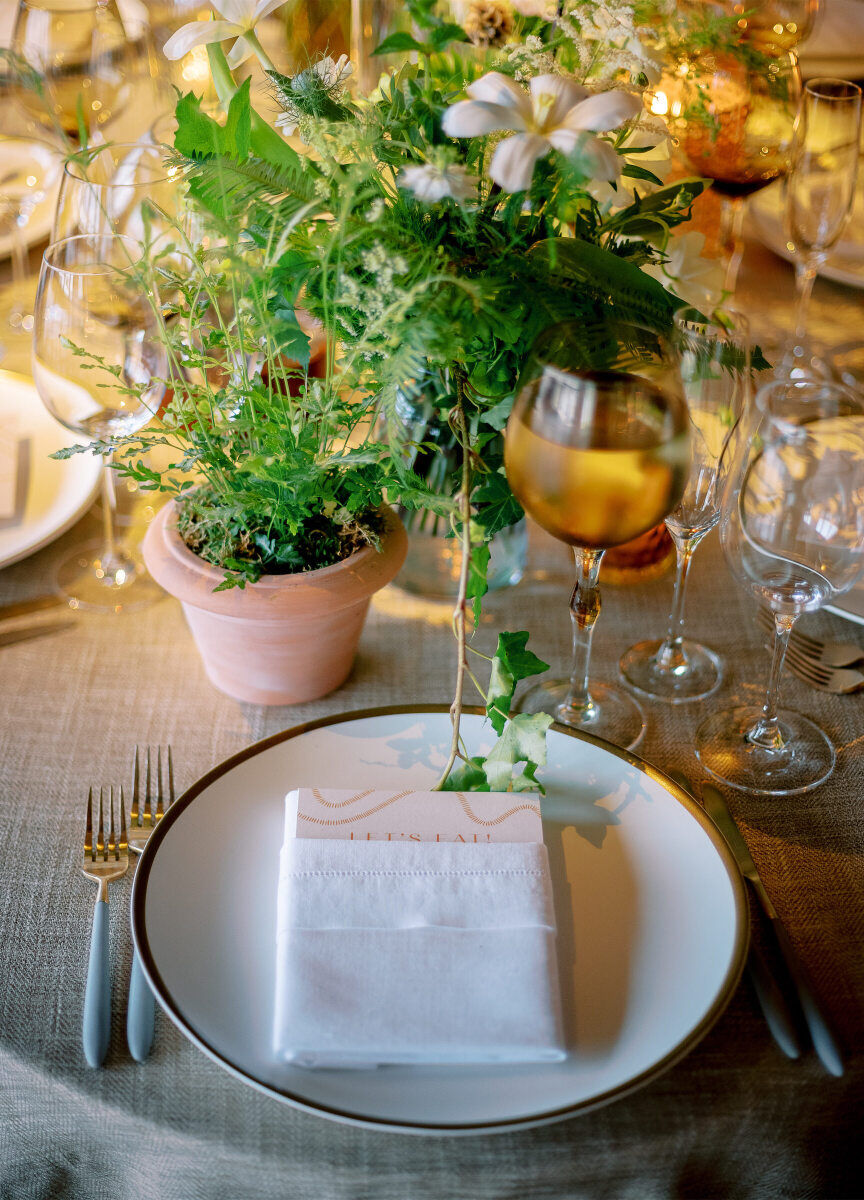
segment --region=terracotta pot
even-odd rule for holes
[[[390,508],[381,509],[386,523],[380,552],[368,546],[335,565],[305,573],[263,576],[257,583],[214,593],[225,575],[190,551],[176,530],[176,509],[173,502],[165,506],[151,521],[142,546],[146,567],[157,583],[180,601],[208,675],[214,685],[236,699],[264,705],[294,704],[319,698],[339,687],[349,675],[371,596],[394,578],[406,558],[407,538],[400,520]]]

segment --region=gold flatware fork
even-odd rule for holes
[[[111,1009],[111,982],[109,953],[108,884],[125,875],[129,862],[123,793],[122,786],[119,791],[119,823],[115,814],[114,787],[109,790],[109,823],[107,839],[105,833],[103,788],[99,789],[98,812],[98,826],[94,837],[93,816],[93,788],[88,793],[84,850],[81,868],[84,875],[98,884],[99,888],[94,911],[84,1006],[82,1036],[85,1057],[90,1066],[99,1067],[105,1059],[110,1041]]]
[[[155,796],[151,750],[148,745],[145,759],[143,801],[141,795],[140,751],[136,745],[133,766],[133,787],[130,814],[129,845],[134,854],[140,854],[151,834],[175,799],[172,750],[167,746],[167,784],[163,776],[162,746],[156,748]],[[131,1055],[139,1062],[143,1062],[149,1055],[154,1037],[155,1001],[143,970],[137,948],[133,948],[133,959],[130,977],[127,1013],[127,1042]]]
[[[839,642],[817,639],[793,627],[789,642],[790,648],[794,648],[801,656],[824,668],[842,668],[864,663],[864,646],[850,642]],[[773,614],[761,605],[758,611],[758,622],[764,630],[773,634],[775,626]]]

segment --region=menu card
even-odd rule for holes
[[[294,837],[301,838],[404,842],[487,843],[543,843],[543,836],[539,797],[533,793],[427,791],[412,789],[354,789],[298,788],[286,796],[286,832],[289,836],[293,821]]]

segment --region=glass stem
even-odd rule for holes
[[[804,261],[796,264],[796,286],[798,293],[795,321],[794,350],[797,359],[803,355],[807,337],[808,316],[811,298],[819,264],[819,257],[811,256]]]
[[[118,570],[125,570],[127,563],[126,557],[117,551],[116,523],[117,503],[116,488],[113,469],[111,465],[113,457],[110,453],[103,456],[102,485],[103,530],[103,549],[101,553],[101,567],[105,577],[114,576]]]
[[[601,608],[600,592],[597,585],[600,567],[605,550],[597,551],[574,547],[574,555],[577,577],[570,604],[573,640],[573,653],[570,689],[562,707],[584,718],[591,715],[594,705],[589,692],[589,671],[593,630]]]
[[[12,283],[12,304],[8,317],[9,324],[14,328],[20,327],[24,315],[22,295],[22,289],[26,286],[27,278],[27,257],[20,225],[15,221],[12,225],[11,248]]]
[[[658,649],[656,656],[657,669],[664,673],[679,671],[687,667],[687,659],[683,649],[684,615],[687,581],[694,551],[701,538],[692,536],[680,537],[672,534],[676,549],[676,575],[672,608],[670,613],[667,636]]]
[[[743,225],[745,209],[745,203],[743,197],[733,198],[724,197],[722,204],[722,216],[723,238],[727,258],[724,280],[724,290],[730,295],[734,294],[744,251],[743,234]]]
[[[775,636],[771,670],[761,717],[746,735],[748,741],[769,750],[781,750],[785,744],[780,728],[777,713],[780,690],[780,679],[789,639],[795,618],[775,613]]]

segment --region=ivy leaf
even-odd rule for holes
[[[505,475],[499,472],[494,472],[486,477],[482,485],[474,491],[472,499],[479,507],[475,518],[477,523],[483,527],[489,537],[500,531],[517,523],[524,515],[523,510],[511,491]]]
[[[484,760],[482,756],[475,756],[453,769],[445,781],[445,789],[453,791],[491,791],[483,767]]]
[[[487,576],[490,554],[489,544],[484,544],[471,547],[467,585],[466,598],[474,600],[473,612],[475,628],[479,621],[481,600],[488,590]]]
[[[536,785],[536,770],[546,764],[546,733],[553,720],[550,715],[543,713],[532,714],[520,713],[508,721],[503,733],[483,763],[483,769],[491,791],[519,790],[532,790],[531,785]],[[524,762],[527,773],[527,787],[525,774],[514,776],[514,767]]]
[[[486,712],[497,734],[502,734],[508,718],[516,685],[521,680],[548,670],[550,666],[527,648],[529,634],[525,631],[500,633],[491,673]]]
[[[418,42],[413,36],[406,32],[397,32],[384,39],[371,53],[372,57],[398,52],[413,51],[424,52],[425,48],[422,43]]]
[[[440,52],[449,44],[455,42],[470,42],[469,36],[461,26],[455,24],[445,23],[431,30],[429,37],[429,41],[436,52]]]

